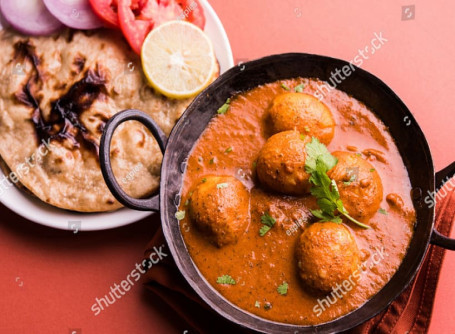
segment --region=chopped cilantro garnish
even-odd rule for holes
[[[282,282],[284,283],[279,286],[278,285],[277,292],[281,295],[286,295],[288,291],[288,283],[286,282]]]
[[[377,171],[373,168],[369,170],[371,171],[369,172],[373,172]]]
[[[286,90],[289,91],[290,91],[290,89],[285,83],[281,83],[281,87]]]
[[[217,188],[220,189],[226,188],[228,187],[228,183],[219,183],[221,184],[217,184]]]
[[[308,132],[306,133],[310,132],[310,128],[307,126],[304,127],[305,132]]]
[[[253,164],[253,168],[256,168],[257,164],[257,161],[254,161]]]
[[[223,284],[234,285],[236,284],[236,281],[229,275],[224,275],[220,277],[218,277],[216,282],[219,284]]]
[[[217,113],[220,114],[224,114],[229,110],[230,106],[230,102],[231,102],[230,98],[228,98],[225,103],[226,104],[224,104],[218,109]]]
[[[310,174],[310,182],[312,185],[311,194],[317,198],[317,203],[320,208],[319,210],[311,210],[312,214],[323,222],[329,222],[342,223],[342,218],[334,213],[337,211],[351,221],[364,228],[370,228],[370,227],[358,221],[349,215],[342,202],[338,188],[335,180],[331,180],[326,173],[338,164],[338,159],[331,155],[324,144],[320,143],[319,140],[313,137],[311,142],[306,145],[306,151],[307,155],[305,168],[306,172]]]
[[[209,164],[214,164],[215,162],[215,158],[212,158],[209,162]]]
[[[263,237],[271,228],[272,227],[266,226],[262,226],[259,232],[260,236]]]
[[[177,211],[175,214],[176,219],[179,220],[179,221],[184,219],[185,217],[185,211]]]
[[[306,135],[302,134],[300,134],[300,139],[304,141],[306,137]]]
[[[295,92],[303,92],[304,86],[303,82],[302,84],[300,84],[294,88]]]
[[[205,183],[207,180],[207,178],[203,178],[202,181],[202,183]]]
[[[388,213],[385,209],[381,208],[377,211],[380,213],[384,215],[388,215]]]
[[[261,217],[261,223],[265,225],[263,226],[262,226],[259,232],[260,236],[262,237],[273,227],[276,222],[276,219],[271,216],[267,213],[263,213],[265,214],[262,216]]]
[[[357,156],[361,157],[363,155],[360,153],[356,153]]]
[[[325,173],[334,167],[335,167],[338,162],[338,159],[331,155],[324,144],[320,143],[319,140],[313,137],[311,142],[306,145],[306,150],[307,156],[306,160],[305,169],[307,173],[311,174],[315,172],[320,171]]]
[[[233,148],[232,147],[228,147],[225,151],[225,153],[229,153],[233,151]]]

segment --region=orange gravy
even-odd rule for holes
[[[180,222],[182,234],[191,257],[208,282],[228,300],[242,309],[261,317],[274,321],[292,324],[306,325],[319,324],[333,320],[358,308],[379,291],[393,276],[403,259],[413,234],[415,215],[410,193],[411,187],[407,171],[393,139],[385,126],[365,105],[341,91],[334,89],[322,100],[331,110],[336,122],[335,137],[328,147],[329,151],[356,151],[373,164],[381,177],[384,189],[384,198],[379,211],[367,223],[373,228],[366,230],[348,222],[344,222],[355,238],[362,255],[363,266],[358,279],[351,284],[351,290],[327,295],[316,295],[307,290],[299,277],[294,251],[297,240],[310,219],[309,209],[314,209],[316,204],[311,196],[299,198],[273,194],[263,191],[255,175],[255,162],[262,147],[271,134],[268,129],[267,110],[275,96],[286,91],[282,84],[292,89],[303,82],[305,93],[314,94],[320,81],[313,79],[297,78],[264,85],[232,97],[228,113],[214,117],[195,145],[189,158],[183,186],[180,210],[184,210],[192,188],[204,177],[210,175],[232,175],[245,184],[251,192],[250,207],[251,221],[246,232],[237,244],[229,245],[219,248],[208,242],[187,216]],[[263,212],[269,212],[278,222],[264,237],[259,236]],[[217,285],[217,278],[228,274],[236,281],[235,285]],[[277,287],[286,281],[289,287],[286,295],[278,294]],[[391,204],[396,197],[401,197],[404,205],[400,207]]]

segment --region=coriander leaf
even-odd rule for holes
[[[261,218],[261,223],[265,225],[263,226],[262,226],[259,232],[259,233],[261,237],[265,235],[274,225],[276,223],[276,219],[269,215],[269,213],[264,213],[263,217],[262,215]]]
[[[341,199],[337,184],[335,180],[331,180],[327,174],[328,171],[335,167],[338,162],[337,158],[330,154],[325,145],[321,143],[317,139],[313,137],[311,142],[306,145],[306,151],[307,155],[305,168],[306,172],[310,174],[309,180],[312,185],[310,190],[311,194],[317,198],[317,203],[320,209],[318,210],[311,210],[312,214],[322,222],[329,222],[342,223],[342,218],[334,213],[337,212],[356,224],[364,228],[371,228],[350,216]]]
[[[185,217],[185,211],[177,211],[175,214],[175,218],[180,221],[181,219],[182,221]]]
[[[225,153],[229,153],[233,151],[233,149],[234,148],[230,147],[226,149],[225,152]]]
[[[265,225],[263,226],[262,226],[259,232],[260,236],[262,237],[272,228],[270,227]]]
[[[205,183],[207,180],[207,178],[203,178],[202,181],[202,183]]]
[[[320,209],[316,210],[310,210],[313,215],[317,218],[321,219],[323,221],[331,221],[329,220],[333,217],[332,216],[326,213]]]
[[[229,110],[230,106],[230,102],[231,102],[230,98],[228,98],[225,103],[225,104],[220,107],[217,112],[219,114],[224,114]]]
[[[272,226],[276,223],[276,219],[269,215],[269,213],[264,213],[263,217],[262,215],[261,218],[261,222],[265,225],[269,226],[270,227],[274,227]]]
[[[300,84],[294,88],[295,92],[303,92],[304,86],[303,82],[302,84]]]
[[[334,216],[332,220],[330,221],[338,224],[340,224],[342,223],[342,218],[339,216]]]
[[[215,162],[215,158],[212,158],[209,162],[209,164],[214,164]]]
[[[373,168],[369,170],[371,171],[369,172],[373,172],[377,171]]]
[[[340,195],[339,192],[338,187],[335,180],[331,180],[332,192],[336,198],[336,199],[340,199]]]
[[[289,91],[290,91],[290,89],[285,83],[281,83],[281,87],[286,90]]]
[[[386,215],[388,215],[388,213],[385,209],[381,208],[377,211],[380,213]]]
[[[228,187],[228,183],[219,183],[221,184],[217,184],[217,188],[220,189],[226,188]]]
[[[224,275],[220,277],[218,277],[216,282],[219,284],[223,284],[234,285],[236,284],[236,281],[229,275]]]
[[[306,160],[306,167],[305,165],[306,172],[310,174],[318,169],[317,166],[319,160],[319,170],[324,173],[336,166],[338,159],[331,155],[324,144],[320,143],[317,138],[313,137],[311,142],[306,145],[306,151],[307,155]]]
[[[320,221],[324,222],[328,222],[341,223],[342,221],[341,217],[339,216],[335,216],[332,214],[330,214],[321,210],[311,210],[311,212],[315,217],[320,219]]]
[[[277,292],[282,295],[286,295],[288,291],[288,283],[286,282],[282,282],[284,283],[277,288]]]
[[[337,208],[337,206],[335,202],[326,198],[319,198],[317,201],[317,203],[321,209],[322,211],[332,213],[330,212],[334,212]]]
[[[341,212],[339,213],[346,214],[348,213],[344,206],[342,201],[340,200],[342,199],[337,199],[335,202],[337,209]]]
[[[325,197],[331,199],[336,199],[337,195],[337,194],[332,191],[330,187],[331,185],[331,181],[330,179],[325,172],[322,172],[317,171],[313,172],[310,178],[310,182],[316,187],[312,187],[310,191],[312,195],[318,198],[322,198]]]

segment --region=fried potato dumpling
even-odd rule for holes
[[[244,232],[248,226],[250,218],[249,209],[249,193],[245,186],[235,178],[231,176],[207,176],[204,181],[197,185],[192,194],[189,206],[189,214],[190,218],[199,229],[208,236],[209,240],[219,247],[230,244],[235,244]]]
[[[310,175],[305,171],[306,151],[305,145],[310,141],[310,137],[301,135],[298,131],[285,131],[274,135],[268,139],[259,154],[256,170],[260,182],[267,187],[275,191],[286,194],[295,195],[302,195],[309,192],[310,186],[309,179]]]
[[[272,122],[272,131],[276,133],[289,130],[296,130],[303,134],[318,138],[320,142],[328,145],[334,137],[335,123],[332,113],[326,105],[313,96],[305,93],[285,93],[275,97],[269,110],[269,114]]]
[[[344,206],[351,216],[357,219],[362,220],[371,218],[379,209],[383,198],[383,188],[381,179],[375,168],[366,160],[354,153],[342,152],[334,152],[333,155],[338,158],[338,163],[333,169],[328,172],[328,176],[332,179],[336,181]]]
[[[297,262],[299,270],[299,274],[304,283],[308,285],[311,289],[326,293],[331,291],[338,284],[342,284],[345,280],[349,280],[354,271],[359,268],[360,258],[360,254],[355,240],[348,229],[344,225],[331,222],[326,222],[322,223],[315,223],[307,227],[300,237],[297,244],[296,253]]]

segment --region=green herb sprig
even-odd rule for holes
[[[230,107],[231,100],[232,99],[228,98],[225,103],[225,104],[222,105],[217,111],[218,114],[224,114],[228,111]]]
[[[261,216],[261,223],[265,225],[263,226],[262,226],[259,232],[260,236],[262,237],[275,225],[276,221],[276,219],[269,215],[271,214],[265,212],[263,216]]]
[[[235,285],[236,283],[236,281],[229,275],[225,275],[218,277],[216,282],[219,284]]]
[[[294,91],[299,93],[303,92],[304,86],[304,84],[302,83],[300,84],[294,88]]]
[[[312,214],[323,222],[330,222],[341,223],[342,219],[340,215],[335,214],[336,210],[345,217],[362,228],[369,229],[370,227],[362,223],[350,216],[348,212],[344,206],[335,180],[331,180],[326,173],[338,164],[338,159],[332,155],[324,144],[320,143],[318,139],[313,137],[311,142],[306,145],[306,151],[307,155],[305,168],[306,172],[310,174],[310,182],[312,185],[311,194],[317,198],[317,203],[320,209],[316,210],[311,210]]]
[[[288,288],[289,286],[287,282],[282,282],[284,283],[279,286],[278,285],[277,292],[281,295],[287,295],[288,291]]]

